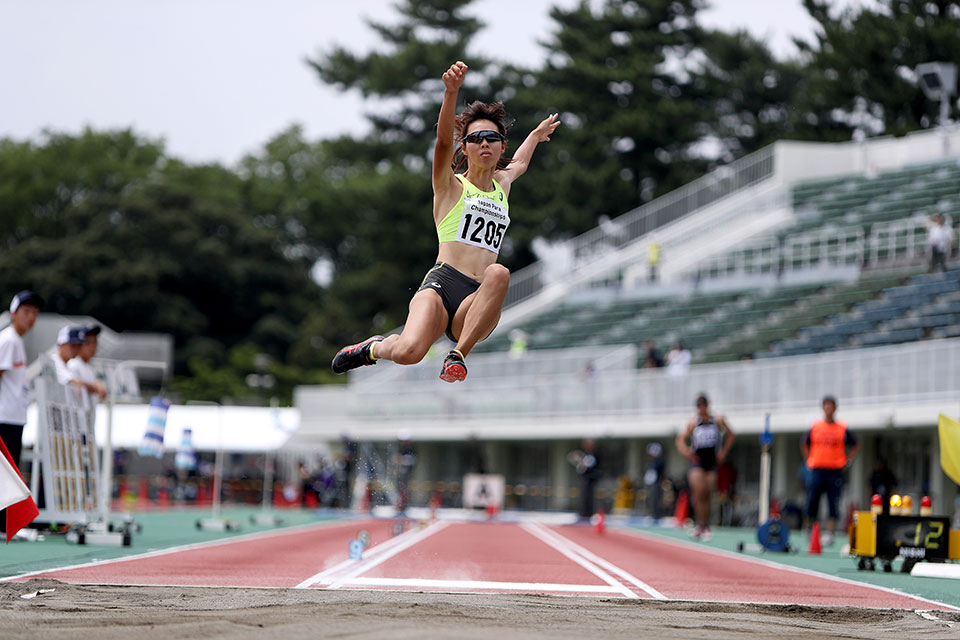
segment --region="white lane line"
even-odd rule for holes
[[[665,595],[628,572],[567,538],[557,531],[543,528],[546,533],[562,540],[574,551],[592,562],[627,581],[648,594],[655,599],[662,600],[669,600]],[[543,525],[533,525],[539,527]]]
[[[0,578],[0,582],[7,582],[44,574],[120,563],[168,555],[180,552],[221,546],[273,537],[295,534],[316,529],[355,526],[368,520],[332,520],[327,522],[310,523],[266,531],[256,532],[213,540],[169,547],[120,557],[62,566],[32,571]]]
[[[813,570],[793,566],[774,561],[757,558],[740,553],[714,548],[683,540],[671,538],[651,532],[640,531],[626,527],[617,527],[617,532],[633,536],[648,541],[657,542],[727,558],[733,558],[741,561],[764,566],[769,568],[821,578],[831,581],[876,590],[901,597],[928,603],[954,611],[960,611],[960,607],[950,604],[930,599],[904,591],[860,581],[844,578]]]
[[[399,543],[372,559],[361,561],[356,567],[334,580],[326,587],[330,589],[338,589],[364,573],[383,563],[403,551],[421,542],[436,533],[448,527],[451,523],[447,521],[436,521],[424,529],[417,531],[414,535]]]
[[[322,582],[329,583],[333,576],[342,571],[363,561],[364,560],[354,560],[349,558],[310,577],[294,587],[298,589],[307,588],[315,584]],[[389,539],[375,546],[364,552],[363,559],[369,559],[378,555],[388,550],[394,546],[415,535],[422,530],[410,529],[402,534]]]
[[[346,586],[371,586],[424,588],[484,590],[505,590],[549,592],[596,593],[621,593],[620,589],[608,586],[598,585],[586,585],[547,583],[452,580],[405,578],[364,578],[360,577],[349,582]]]
[[[592,573],[627,597],[633,599],[639,599],[638,595],[590,561],[576,553],[565,543],[550,536],[548,531],[528,523],[521,523],[520,527],[552,548]]]

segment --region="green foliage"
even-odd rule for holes
[[[955,0],[880,0],[879,7],[851,6],[838,13],[824,0],[804,0],[805,7],[820,26],[816,45],[803,47],[807,63],[803,85],[799,87],[797,105],[797,129],[808,139],[848,140],[858,128],[866,135],[887,134],[899,135],[935,124],[939,107],[928,100],[909,79],[916,64],[932,61],[955,61],[960,59],[960,3]]]
[[[245,340],[253,340],[260,350],[284,361],[308,308],[319,302],[319,290],[307,276],[312,262],[292,255],[273,229],[259,223],[246,205],[242,179],[231,171],[216,165],[190,166],[165,156],[159,144],[139,139],[130,132],[85,133],[79,136],[49,135],[44,144],[4,142],[0,149],[0,209],[8,213],[13,224],[4,227],[0,257],[0,289],[9,293],[30,286],[46,296],[48,312],[93,315],[117,330],[153,331],[173,334],[176,346],[175,369],[181,373],[198,357],[212,367],[222,363],[228,348]]]

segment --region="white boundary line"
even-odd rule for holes
[[[315,584],[322,582],[329,582],[331,577],[349,567],[361,563],[364,559],[368,559],[374,557],[396,545],[401,543],[423,530],[414,529],[410,529],[402,534],[389,539],[378,545],[372,547],[363,553],[363,559],[359,560],[347,559],[312,576],[294,587],[298,589],[307,588]]]
[[[0,577],[0,582],[8,582],[20,579],[43,574],[112,564],[167,555],[179,552],[221,546],[241,542],[291,534],[317,529],[339,526],[353,526],[370,520],[336,520],[292,526],[284,528],[239,535],[231,537],[176,546],[125,556],[27,572],[10,576]]]
[[[590,561],[579,555],[567,544],[550,536],[548,532],[535,525],[521,522],[520,527],[552,548],[581,566],[608,584],[616,588],[618,592],[632,599],[639,599],[638,595]]]
[[[597,585],[585,585],[550,583],[508,582],[406,578],[361,578],[353,579],[348,585],[429,588],[492,590],[502,589],[511,590],[586,593],[621,593],[620,589],[609,586]]]
[[[391,547],[371,560],[363,561],[345,574],[333,580],[326,588],[335,590],[343,586],[364,573],[388,560],[403,551],[421,542],[432,535],[450,526],[450,522],[438,521],[433,523],[424,529],[417,531],[414,535]]]
[[[665,595],[628,572],[590,551],[581,545],[567,538],[560,533],[551,529],[547,529],[541,525],[532,525],[542,529],[545,534],[552,536],[562,541],[578,554],[596,564],[627,581],[648,594],[654,599],[663,600],[670,600]]]
[[[646,540],[660,542],[719,556],[729,558],[733,558],[767,567],[825,579],[836,582],[868,588],[884,592],[901,597],[908,598],[942,607],[955,611],[960,611],[960,607],[891,588],[831,575],[813,570],[801,568],[768,560],[753,557],[731,551],[708,547],[695,543],[663,536],[653,533],[622,527],[615,527],[616,531]],[[779,604],[760,602],[745,602],[745,604]],[[890,607],[875,607],[885,609]]]

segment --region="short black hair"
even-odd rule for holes
[[[700,393],[696,399],[695,404],[699,406],[701,404],[705,405],[705,406],[709,405],[709,401],[705,393]]]
[[[821,401],[821,405],[825,404],[825,403],[829,402],[833,404],[834,408],[837,408],[838,404],[836,399],[834,396],[830,395],[825,395]]]

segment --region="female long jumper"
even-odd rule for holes
[[[341,349],[332,361],[333,372],[340,373],[384,359],[401,364],[419,363],[434,343],[445,333],[456,345],[445,358],[439,378],[448,382],[462,381],[468,373],[464,360],[476,344],[492,332],[499,320],[510,277],[509,270],[495,262],[510,223],[508,197],[513,183],[526,172],[537,144],[548,141],[560,123],[556,113],[547,117],[527,136],[511,160],[504,155],[507,144],[504,104],[475,102],[456,115],[456,100],[469,67],[459,60],[441,75],[445,90],[439,117],[432,172],[433,214],[439,241],[438,258],[410,302],[407,320],[401,333],[385,337],[379,335]],[[459,164],[466,162],[466,172],[455,174],[454,158],[458,143],[462,154]]]

